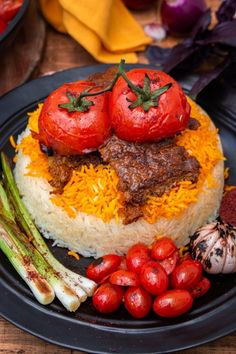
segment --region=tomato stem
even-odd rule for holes
[[[124,68],[125,60],[122,59],[118,67],[117,73],[115,75],[113,80],[111,84],[102,90],[98,91],[97,91],[90,93],[84,91],[79,95],[78,100],[82,99],[84,97],[89,97],[98,95],[102,94],[106,92],[112,91],[112,90],[116,83],[118,79],[122,74],[124,72]],[[94,88],[94,86],[90,88],[90,89]]]
[[[69,102],[65,104],[59,104],[59,107],[67,109],[68,112],[73,112],[77,111],[82,112],[86,112],[89,110],[90,106],[94,105],[94,101],[84,99],[87,97],[91,97],[99,95],[112,90],[118,79],[120,77],[122,72],[124,72],[124,68],[125,60],[122,59],[118,67],[118,69],[111,84],[105,88],[101,90],[93,92],[88,92],[92,89],[96,88],[96,86],[92,86],[81,92],[79,96],[77,98],[69,92],[68,91],[67,95],[69,99]]]
[[[145,73],[144,82],[143,88],[133,84],[129,79],[122,68],[119,72],[121,77],[126,81],[129,87],[134,94],[136,94],[137,98],[136,100],[131,100],[127,98],[127,101],[132,103],[129,106],[130,110],[136,107],[141,106],[144,110],[146,112],[152,107],[157,107],[159,102],[158,103],[159,96],[168,90],[172,85],[172,83],[169,83],[162,87],[157,89],[152,92],[151,89],[151,82],[149,77],[147,73]]]
[[[79,96],[77,97],[69,92],[67,94],[69,102],[64,104],[60,104],[59,107],[67,109],[68,112],[73,112],[77,111],[82,112],[87,112],[94,103],[94,102],[85,98],[99,95],[108,92],[112,91],[119,77],[122,77],[127,83],[132,92],[137,96],[137,99],[133,101],[127,98],[127,101],[132,103],[129,106],[130,109],[140,106],[147,112],[151,107],[157,107],[160,95],[167,91],[172,85],[172,83],[168,83],[168,84],[162,87],[157,89],[152,92],[150,84],[151,84],[149,76],[145,73],[144,83],[143,87],[136,86],[131,82],[125,73],[124,67],[125,63],[125,59],[122,59],[119,65],[116,73],[113,80],[110,85],[103,89],[93,92],[88,92],[93,89],[97,86],[92,86],[81,92]]]

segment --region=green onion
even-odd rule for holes
[[[31,244],[28,238],[18,229],[16,225],[6,218],[0,214],[0,224],[7,233],[14,241],[21,254],[29,260],[35,267],[41,275],[42,277],[46,279],[53,289],[57,297],[68,311],[76,311],[80,304],[79,298],[76,295],[50,266],[43,257]],[[87,297],[85,293],[82,294],[84,301],[84,296]]]
[[[79,296],[81,295],[81,288],[85,291],[88,296],[92,296],[96,288],[96,283],[68,269],[61,264],[53,255],[48,248],[46,244],[38,230],[34,224],[28,211],[22,201],[20,196],[19,191],[15,183],[9,162],[5,154],[2,151],[1,155],[1,159],[4,179],[4,185],[6,189],[8,196],[12,203],[16,212],[17,220],[29,238],[32,238],[32,242],[35,247],[47,261],[53,269],[57,270],[60,274],[60,275],[70,288]]]
[[[52,288],[45,279],[41,276],[37,270],[27,257],[22,256],[14,241],[4,228],[3,229],[0,224],[0,248],[9,260],[17,272],[26,283],[29,287],[36,298],[41,304],[46,305],[50,303],[54,300],[55,294]]]

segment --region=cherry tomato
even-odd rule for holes
[[[137,274],[131,271],[125,270],[119,270],[113,273],[112,273],[109,279],[110,283],[122,286],[138,286],[140,282]]]
[[[148,247],[145,244],[139,243],[137,244],[136,244],[129,249],[127,254],[126,259],[127,268],[132,271],[138,274],[139,274],[143,265],[147,263],[150,259]]]
[[[0,18],[0,34],[4,32],[7,27],[7,23],[3,20]]]
[[[169,275],[172,273],[176,266],[178,262],[179,258],[179,252],[177,249],[171,256],[167,258],[160,262],[159,263],[165,270],[168,276]]]
[[[179,258],[179,262],[178,263],[180,264],[187,260],[191,260],[194,258],[192,258],[190,253],[186,253],[186,254]]]
[[[178,289],[193,290],[197,285],[201,279],[202,277],[202,268],[201,264],[197,261],[191,260],[186,260],[183,262],[175,268],[171,275],[171,281],[172,287]]]
[[[134,69],[125,74],[134,85],[144,87],[144,83],[145,73],[150,79],[150,84],[151,92],[164,86],[170,83],[173,84],[168,90],[159,96],[158,101],[158,106],[152,107],[147,111],[140,105],[134,108],[129,108],[131,102],[137,101],[137,96],[131,89],[122,77],[119,78],[114,88],[110,97],[110,114],[112,126],[116,134],[120,139],[142,143],[150,141],[155,141],[172,136],[185,129],[188,123],[190,115],[190,107],[182,89],[176,81],[167,74],[158,70],[144,69]]]
[[[105,277],[106,277],[112,273],[117,270],[121,262],[121,257],[115,254],[108,254],[96,260],[89,265],[86,271],[86,274],[88,278],[94,280],[95,282],[99,282],[103,281]]]
[[[206,294],[210,288],[211,287],[211,283],[209,279],[204,277],[203,277],[197,285],[191,292],[191,294],[193,297],[194,298],[198,298]]]
[[[122,302],[124,291],[121,287],[108,283],[104,283],[96,290],[93,296],[92,300],[93,304],[97,311],[101,312],[102,313],[111,313],[117,310],[120,306]]]
[[[120,269],[124,270],[127,270],[126,258],[124,257],[122,257],[121,262],[118,268],[118,270]]]
[[[130,287],[126,292],[124,296],[124,303],[125,307],[127,310],[133,317],[138,318],[142,318],[146,316],[150,311],[152,306],[152,299],[150,295],[150,294],[140,287]]]
[[[0,18],[4,20],[6,22],[8,22],[13,19],[19,10],[23,3],[23,0],[0,0]]]
[[[45,101],[39,119],[39,139],[41,143],[51,148],[61,155],[71,155],[88,153],[99,148],[109,136],[111,130],[110,123],[110,119],[108,115],[108,102],[109,94],[105,93],[97,96],[87,98],[93,105],[88,106],[88,110],[83,112],[77,111],[69,112],[67,108],[58,107],[61,105],[70,104],[70,99],[75,102],[81,92],[89,88],[94,85],[93,83],[80,81],[65,84],[60,87],[49,95]],[[88,92],[94,92],[92,89]]]
[[[152,248],[151,256],[155,259],[161,261],[171,256],[173,253],[177,248],[173,241],[169,238],[167,237],[164,237],[157,239]]]
[[[154,295],[158,295],[162,293],[167,290],[169,284],[169,280],[167,275],[165,271],[162,266],[158,263],[153,261],[149,261],[147,264],[142,267],[140,274],[140,279],[141,283],[145,290]]]
[[[177,317],[185,313],[190,310],[193,304],[193,299],[190,293],[186,290],[174,289],[176,290],[169,290],[165,292],[159,296],[154,300],[153,309],[156,314],[162,317],[170,318],[175,317]]]

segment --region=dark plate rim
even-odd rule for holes
[[[31,0],[24,0],[24,1],[18,12],[14,18],[10,21],[6,29],[0,36],[0,44],[7,38],[14,29],[24,15],[29,5],[30,1]]]
[[[42,308],[35,302],[27,298],[23,298],[17,291],[7,284],[3,277],[0,277],[0,290],[1,294],[0,315],[7,320],[23,330],[49,342],[68,348],[94,353],[108,353],[112,352],[123,353],[165,353],[195,347],[229,334],[236,330],[236,311],[232,310],[236,308],[236,296],[229,297],[225,303],[200,316],[196,319],[187,321],[179,324],[133,330],[104,326],[67,317],[55,312],[46,307]],[[8,119],[14,119],[19,111],[26,107],[34,105],[45,97],[54,87],[50,84],[58,85],[63,82],[77,80],[80,75],[86,76],[93,72],[105,70],[109,65],[103,64],[70,69],[36,79],[13,90],[0,98],[1,121],[0,126],[4,125]],[[191,84],[191,78],[185,86],[187,92]],[[145,65],[127,65],[127,68],[139,67]],[[147,343],[151,341],[152,346],[147,347]],[[15,105],[10,104],[14,99]],[[164,346],[160,347],[160,340]],[[155,352],[152,348],[158,348]],[[151,68],[156,67],[148,65]]]

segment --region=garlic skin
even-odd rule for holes
[[[190,239],[190,247],[193,258],[201,263],[205,271],[210,274],[223,274],[232,273],[236,272],[236,228],[229,224],[224,223],[219,219],[198,229]]]

